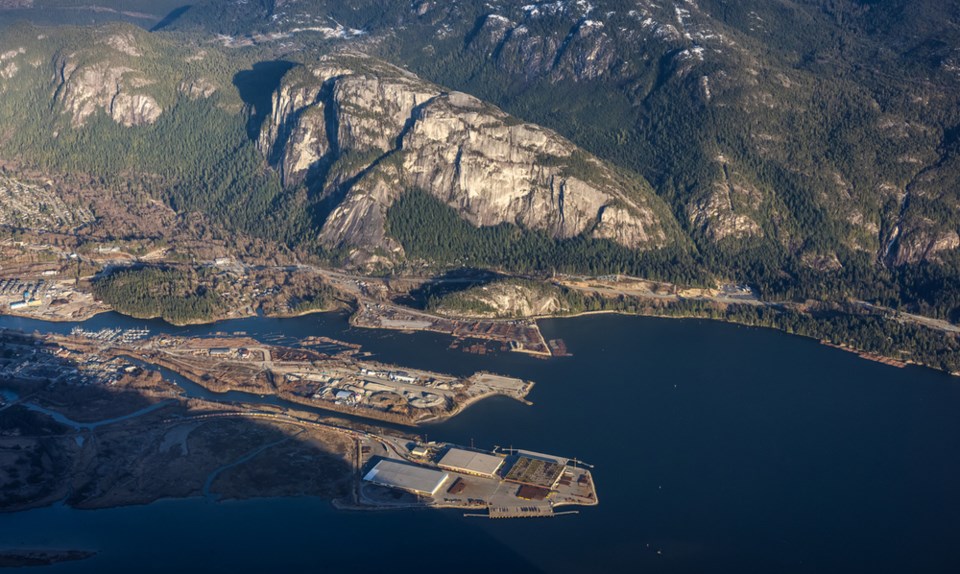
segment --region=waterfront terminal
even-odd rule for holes
[[[509,449],[489,452],[443,443],[406,443],[397,439],[385,439],[378,450],[366,448],[356,500],[358,506],[370,508],[405,508],[418,507],[457,508],[471,510],[466,516],[487,516],[491,518],[544,517],[567,513],[556,510],[564,506],[592,506],[599,503],[591,471],[585,465],[574,460],[530,451]]]

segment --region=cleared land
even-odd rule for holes
[[[550,356],[551,352],[535,321],[521,320],[494,320],[458,319],[439,316],[384,302],[358,300],[358,310],[351,318],[351,323],[359,327],[388,329],[406,331],[429,331],[448,334],[458,338],[467,338],[498,342],[506,344],[510,350],[542,356]]]

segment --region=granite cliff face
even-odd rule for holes
[[[58,55],[54,61],[54,79],[55,101],[71,119],[71,125],[76,128],[83,126],[98,109],[103,110],[116,122],[127,127],[146,125],[154,123],[163,111],[153,96],[140,90],[151,83],[144,75],[133,69],[103,61],[87,64],[78,62],[72,55]]]
[[[176,107],[181,96],[193,100],[207,99],[223,93],[230,76],[211,68],[204,60],[206,51],[156,38],[129,25],[115,25],[98,29],[80,29],[75,36],[51,37],[25,26],[15,30],[13,49],[0,48],[0,89],[7,86],[20,91],[31,88],[35,77],[41,78],[42,89],[52,101],[52,110],[66,119],[72,129],[88,127],[96,115],[101,113],[119,125],[130,128],[155,124],[163,114]],[[236,92],[225,95],[224,108],[238,112],[243,108]],[[2,80],[18,75],[16,87]],[[29,70],[37,70],[36,74],[23,74]]]
[[[799,0],[788,2],[666,0],[499,0],[382,2],[371,0],[297,0],[246,2],[242,11],[229,0],[209,0],[173,25],[183,30],[195,28],[232,36],[253,30],[295,43],[304,35],[320,35],[417,71],[432,80],[495,103],[531,121],[553,128],[653,183],[698,249],[732,261],[761,244],[798,264],[823,257],[855,265],[874,260],[888,266],[949,260],[959,236],[953,194],[946,189],[947,208],[927,206],[942,190],[924,188],[923,178],[955,177],[956,165],[941,161],[960,127],[956,94],[960,83],[960,42],[959,11],[934,0],[891,2]]]
[[[936,262],[952,255],[960,246],[960,233],[955,223],[960,215],[960,179],[957,175],[960,158],[956,149],[949,149],[935,166],[920,173],[895,199],[898,205],[897,216],[887,238],[885,257],[888,263],[898,266],[926,261]]]
[[[759,222],[762,218],[759,213],[765,198],[763,192],[752,185],[729,166],[725,158],[721,154],[713,166],[718,174],[709,187],[705,186],[703,192],[688,205],[687,212],[691,227],[698,230],[711,241],[718,242],[726,239],[741,240],[762,235],[763,231]]]
[[[352,248],[355,259],[368,261],[374,251],[400,254],[400,247],[385,232],[386,211],[404,190],[418,187],[457,210],[462,217],[478,227],[512,223],[527,229],[543,231],[558,239],[581,235],[609,239],[630,248],[647,249],[664,246],[671,240],[673,223],[645,182],[619,173],[550,130],[521,122],[467,94],[445,91],[406,72],[371,59],[330,57],[315,65],[290,71],[273,97],[273,112],[262,128],[258,146],[281,175],[285,186],[306,184],[331,208],[319,236],[327,246]]]

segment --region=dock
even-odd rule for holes
[[[360,485],[359,503],[375,507],[396,507],[399,496],[407,496],[403,503],[407,505],[422,504],[429,507],[464,509],[464,517],[483,517],[492,519],[515,518],[541,518],[580,513],[575,510],[560,511],[556,509],[572,506],[594,506],[599,503],[591,471],[576,465],[577,460],[512,448],[507,452],[487,451],[444,443],[417,443],[404,440],[385,439],[386,449],[371,450],[366,466],[370,477],[363,480],[369,484]],[[381,480],[373,474],[381,465],[397,465],[407,474],[420,477],[418,487],[414,488],[400,481]]]
[[[513,518],[540,518],[579,514],[579,510],[557,511],[551,506],[526,506],[522,507],[489,507],[488,514],[472,513],[464,513],[463,517],[474,517],[494,519]]]
[[[551,517],[555,515],[553,508],[551,506],[539,505],[534,506],[506,507],[491,506],[488,511],[490,519],[515,518],[528,518]]]

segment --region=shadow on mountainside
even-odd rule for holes
[[[252,139],[256,139],[264,120],[272,112],[272,97],[285,73],[296,65],[292,62],[281,60],[259,62],[253,65],[252,69],[241,71],[234,75],[233,83],[238,90],[241,98],[251,111],[247,126],[248,135]]]
[[[157,32],[173,24],[192,7],[192,4],[188,4],[174,9],[152,27],[149,31],[152,32]]]
[[[432,278],[419,287],[400,297],[396,298],[393,302],[423,310],[427,308],[431,300],[475,287],[489,284],[506,276],[488,270],[472,268],[457,268]]]

